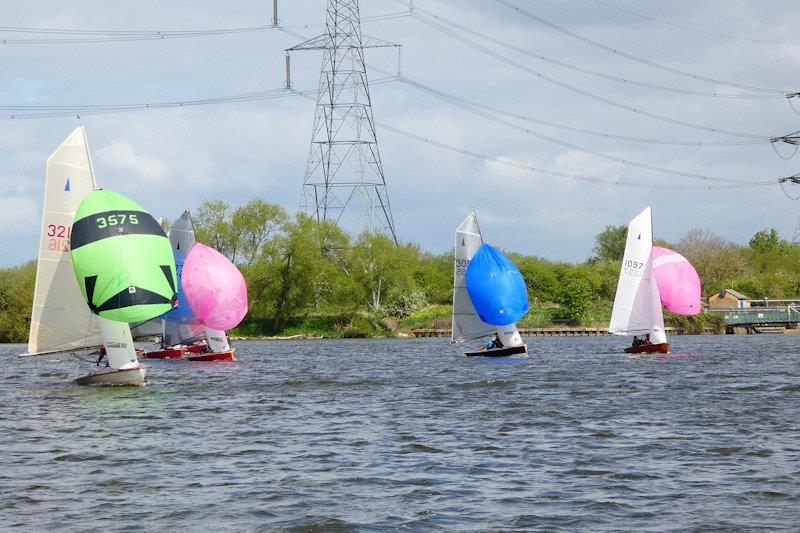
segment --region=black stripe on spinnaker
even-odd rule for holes
[[[86,245],[105,239],[122,235],[143,234],[167,237],[161,225],[148,213],[143,211],[119,210],[113,210],[94,214],[80,219],[73,224],[71,239],[71,249],[74,250]],[[131,216],[133,216],[135,223],[131,223]]]
[[[91,311],[96,313],[97,308],[93,301],[95,286],[96,286],[97,276],[86,276],[84,280],[86,292],[86,299]]]
[[[161,269],[165,276],[169,284],[175,299],[177,296],[176,285],[175,280],[172,275],[172,271],[171,270],[170,265],[160,265]]]
[[[96,313],[140,305],[159,304],[167,304],[172,305],[172,301],[168,298],[146,289],[135,287],[130,287],[124,289],[110,298],[96,309]]]

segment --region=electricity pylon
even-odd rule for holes
[[[384,173],[378,146],[363,49],[400,46],[393,43],[362,35],[358,0],[329,0],[325,33],[287,49],[287,86],[291,86],[288,60],[290,51],[322,50],[323,57],[311,143],[303,186],[301,207],[319,221],[331,220],[342,223],[344,227],[355,227],[369,231],[386,233],[397,243],[397,237],[391,210]]]

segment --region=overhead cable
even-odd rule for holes
[[[507,0],[494,0],[498,3],[559,32],[616,55],[642,64],[678,75],[710,83],[743,89],[786,95],[793,91],[772,88],[762,87],[722,80],[688,72],[652,61],[611,47],[562,27],[518,6]]]
[[[631,80],[578,66],[544,56],[477,31],[457,23],[451,20],[423,9],[416,7],[414,12],[464,32],[513,51],[552,64],[575,71],[632,86],[638,86],[650,89],[686,95],[732,99],[782,99],[787,97],[783,94],[767,94],[747,93],[729,94],[717,92],[701,91],[686,89]]]
[[[698,191],[705,190],[742,189],[769,186],[777,185],[777,180],[771,180],[760,182],[739,183],[722,185],[709,185],[701,186],[652,184],[586,176],[538,168],[516,161],[494,157],[450,145],[408,132],[377,121],[374,123],[384,129],[403,136],[434,146],[470,157],[497,164],[528,171],[572,180],[611,185],[638,188],[666,190]],[[312,96],[299,94],[303,97],[312,102],[316,101]]]
[[[530,74],[545,81],[586,97],[653,119],[703,131],[765,141],[770,139],[770,136],[711,127],[680,120],[643,110],[590,92],[570,84],[558,80],[528,67],[496,52],[432,20],[423,17],[419,19],[424,23],[479,51],[513,67]]]
[[[659,19],[631,10],[622,7],[613,3],[601,0],[591,0],[596,3],[649,21],[697,33],[730,39],[765,44],[792,45],[799,45],[800,41],[785,41],[756,38],[752,38],[700,29]]]
[[[209,29],[183,30],[112,30],[55,28],[0,26],[0,36],[4,33],[39,35],[50,35],[56,37],[44,38],[6,38],[0,37],[0,44],[58,44],[101,43],[164,40],[262,32],[278,29],[275,24],[241,27]],[[409,11],[402,11],[362,18],[362,22],[370,22],[390,20],[409,16]],[[306,29],[324,27],[324,24],[289,26],[285,28]]]

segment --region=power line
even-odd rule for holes
[[[563,62],[533,52],[471,29],[446,18],[416,7],[415,12],[455,28],[461,31],[516,52],[552,64],[575,71],[628,85],[630,85],[679,94],[730,99],[782,99],[787,97],[783,94],[731,94],[685,89],[632,80]]]
[[[247,102],[285,98],[293,95],[285,88],[268,90],[200,99],[156,102],[146,103],[70,105],[50,105],[0,106],[0,110],[8,113],[0,116],[0,120],[48,118],[87,115],[110,114],[172,108],[192,107]],[[376,79],[372,84],[380,84],[395,81],[393,77]],[[316,90],[297,91],[302,94],[316,94]]]
[[[553,23],[528,11],[523,9],[507,0],[496,0],[494,1],[540,23],[564,34],[601,49],[627,59],[678,75],[710,83],[717,84],[743,89],[786,95],[793,91],[754,86],[745,84],[716,79],[684,71],[671,67],[631,54],[616,49],[564,28]]]
[[[522,71],[526,72],[538,78],[586,97],[653,119],[707,132],[724,134],[728,135],[765,141],[770,139],[770,136],[735,131],[718,128],[714,128],[680,120],[643,110],[590,92],[567,83],[563,82],[539,72],[498,53],[460,34],[455,32],[432,20],[420,18],[422,22],[481,52]]]
[[[183,30],[119,30],[51,28],[0,26],[0,33],[62,36],[50,38],[0,38],[0,44],[64,44],[125,42],[178,39],[260,32],[278,29],[274,24],[242,27],[209,29]],[[362,22],[375,22],[395,19],[409,16],[409,11],[402,11],[362,18]],[[301,29],[322,28],[324,24],[291,25],[285,28]]]
[[[798,45],[800,42],[796,41],[783,41],[745,37],[741,36],[710,31],[679,24],[659,19],[627,9],[609,2],[601,0],[591,0],[596,3],[640,18],[661,24],[697,33],[718,37],[736,40],[766,44],[793,45]]]
[[[445,94],[451,99],[465,104],[469,106],[525,121],[567,131],[610,139],[650,144],[701,147],[712,147],[758,145],[773,143],[783,139],[761,140],[723,141],[712,142],[704,141],[687,141],[658,139],[619,135],[600,131],[584,129],[546,121],[506,110],[501,109],[451,94],[447,94],[440,90],[435,91]],[[398,81],[405,83],[410,82],[419,84],[404,76],[397,76]],[[372,66],[371,69],[389,75],[388,71]]]
[[[375,124],[384,129],[411,139],[415,140],[453,152],[470,157],[497,164],[541,174],[579,181],[636,188],[691,191],[710,190],[741,189],[776,185],[778,181],[774,180],[759,182],[739,183],[723,185],[693,186],[651,184],[586,176],[562,172],[543,169],[515,161],[486,155],[450,145],[408,132],[381,122],[375,121]],[[308,100],[316,102],[314,98],[308,95],[298,94]]]
[[[590,155],[623,164],[662,173],[703,180],[736,183],[753,183],[751,181],[728,178],[723,178],[669,169],[635,161],[603,153],[536,132],[482,111],[451,97],[447,94],[407,78],[400,77],[400,81],[426,92],[450,104],[494,122],[532,136]]]

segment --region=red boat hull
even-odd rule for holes
[[[195,344],[191,345],[185,346],[185,350],[190,353],[197,354],[201,353],[209,347],[205,344]]]
[[[146,353],[145,356],[150,359],[161,359],[174,358],[179,359],[183,357],[184,353],[183,348],[167,348],[160,350],[156,350]]]
[[[195,354],[193,353],[187,355],[187,359],[191,361],[234,361],[236,360],[234,356],[235,349],[222,352],[208,352]]]
[[[647,344],[634,347],[625,348],[624,352],[633,354],[648,353],[660,353],[664,354],[668,353],[669,343],[660,343],[658,344]]]

